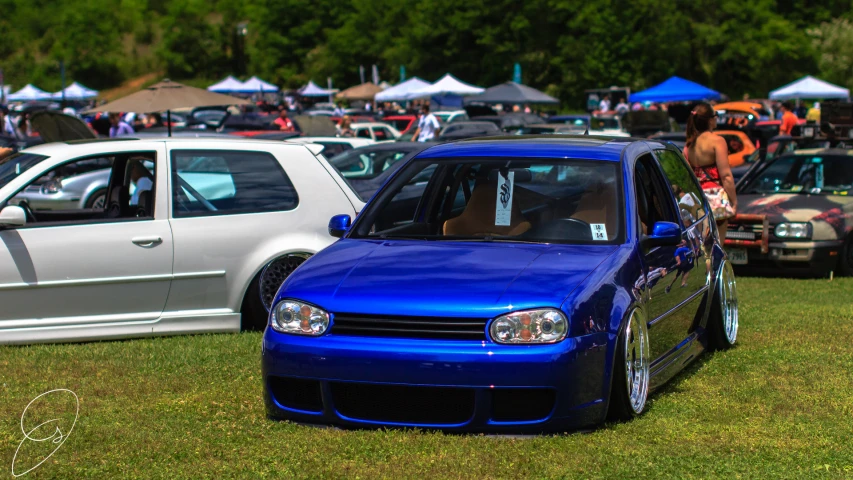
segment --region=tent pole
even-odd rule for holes
[[[171,137],[172,132],[171,129],[171,115],[170,110],[167,110],[167,127],[168,137]]]

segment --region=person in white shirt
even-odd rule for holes
[[[615,110],[618,114],[622,115],[630,110],[630,106],[626,103],[624,98],[620,98],[620,102],[616,105]]]
[[[610,99],[609,95],[608,95],[603,98],[599,104],[599,110],[603,113],[610,111]]]
[[[131,179],[135,186],[135,190],[130,201],[130,205],[138,205],[140,196],[142,192],[152,190],[153,186],[153,182],[149,177],[150,174],[145,167],[141,164],[139,160],[132,161]]]
[[[440,124],[435,115],[431,114],[430,111],[429,104],[424,104],[421,109],[422,114],[418,122],[418,126],[413,135],[414,141],[423,142],[433,141],[437,135],[440,128]]]
[[[0,134],[15,137],[17,137],[17,132],[15,127],[11,118],[3,108],[0,108]]]

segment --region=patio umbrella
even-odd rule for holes
[[[372,101],[377,93],[382,92],[382,88],[372,82],[368,82],[363,84],[346,89],[337,94],[336,98],[340,99]]]
[[[508,82],[486,89],[482,94],[468,97],[464,100],[466,104],[476,102],[491,104],[503,103],[516,104],[558,104],[559,100],[531,87],[521,84],[513,82]]]
[[[85,113],[96,112],[134,112],[138,113],[167,112],[168,135],[171,136],[171,110],[179,108],[191,108],[213,106],[241,105],[251,103],[246,100],[201,89],[187,86],[165,79],[163,81],[115,101],[90,109]]]

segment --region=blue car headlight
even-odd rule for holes
[[[275,305],[270,314],[270,326],[277,332],[301,335],[316,336],[321,335],[327,331],[330,321],[330,315],[322,309],[305,303],[294,300],[284,300]]]
[[[493,341],[504,344],[546,344],[559,342],[565,338],[568,331],[568,321],[566,317],[560,310],[549,308],[515,312],[500,316],[493,321],[489,329],[489,333]]]
[[[812,235],[812,226],[809,222],[799,223],[786,222],[784,223],[780,223],[774,227],[774,235],[779,238],[804,239],[810,239]]]

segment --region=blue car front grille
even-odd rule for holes
[[[485,328],[488,319],[441,317],[420,317],[343,314],[335,314],[330,333],[340,335],[385,337],[463,340],[486,340]]]
[[[342,415],[354,419],[379,422],[431,425],[449,425],[466,423],[472,418],[475,410],[475,390],[467,388],[421,387],[336,382],[332,382],[330,386],[336,410]]]

